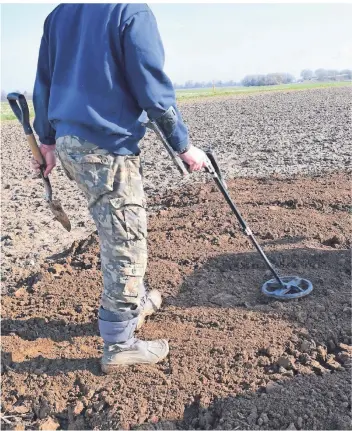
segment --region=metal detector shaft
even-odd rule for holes
[[[146,126],[154,131],[160,140],[163,144],[165,148],[168,152],[172,159],[175,165],[179,171],[183,176],[187,176],[189,173],[181,159],[176,155],[174,151],[165,138],[162,131],[160,129],[156,123],[156,122],[152,121],[148,120],[150,121],[146,124]]]
[[[216,169],[211,170],[212,165],[206,168],[210,174],[211,173],[219,189],[225,198],[230,207],[236,216],[244,232],[251,240],[253,244],[264,260],[267,266],[273,274],[275,278],[282,287],[285,287],[281,279],[275,270],[257,241],[249,227],[247,225],[239,211],[229,195],[222,181],[219,177],[215,170]],[[211,154],[207,153],[208,157],[211,161]]]

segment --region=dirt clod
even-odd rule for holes
[[[277,383],[274,382],[270,382],[266,387],[266,393],[270,394],[277,391],[280,391],[281,386]]]
[[[335,247],[343,242],[343,238],[341,236],[335,235],[334,236],[324,241],[323,244],[331,247]]]
[[[83,410],[84,409],[84,405],[82,401],[78,401],[72,406],[70,406],[69,411],[69,417],[73,418],[72,419],[76,416],[80,415],[80,414]]]
[[[352,346],[350,345],[348,345],[343,343],[339,343],[339,348],[351,354],[352,356]]]
[[[325,346],[318,346],[317,349],[318,358],[322,361],[324,361],[324,363],[327,359],[327,350]]]
[[[18,298],[23,297],[26,293],[26,289],[24,287],[20,287],[22,288],[17,289],[14,294],[15,297]]]
[[[56,430],[60,428],[60,424],[56,419],[52,418],[47,418],[46,420],[41,422],[38,427],[39,430],[47,431]]]
[[[298,417],[297,420],[297,426],[300,430],[301,429],[303,425],[303,421],[302,417]]]
[[[291,367],[292,365],[292,359],[288,357],[283,356],[278,359],[277,364],[280,367],[284,367],[282,368],[287,369]]]

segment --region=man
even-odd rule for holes
[[[138,144],[145,133],[145,113],[158,124],[171,146],[189,166],[191,171],[201,170],[205,165],[205,153],[190,144],[187,129],[176,106],[174,90],[170,81],[163,71],[164,53],[155,19],[148,6],[139,4],[61,4],[47,17],[41,42],[33,100],[36,116],[33,124],[41,143],[41,151],[46,161],[45,177],[49,174],[55,165],[55,148],[68,178],[76,182],[87,198],[90,212],[96,224],[100,240],[104,287],[99,310],[99,331],[105,343],[101,369],[107,373],[122,365],[159,362],[167,356],[169,349],[167,340],[142,341],[135,337],[135,331],[139,329],[147,317],[161,307],[161,295],[156,289],[146,294],[143,282],[147,261],[147,223]],[[37,171],[39,166],[33,159],[33,166]]]

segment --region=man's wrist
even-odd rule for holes
[[[48,137],[41,137],[39,138],[41,145],[54,146],[55,146],[56,142],[56,141],[55,137],[50,136]]]
[[[56,147],[56,143],[52,144],[43,144],[41,143],[40,147],[45,149],[46,150],[55,150]]]
[[[190,149],[192,145],[191,143],[187,143],[186,147],[181,150],[176,152],[179,155],[181,155],[185,153]]]

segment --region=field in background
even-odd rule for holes
[[[178,100],[190,99],[202,97],[227,96],[265,92],[276,91],[282,91],[301,90],[319,88],[321,88],[351,86],[352,82],[345,81],[343,82],[326,82],[304,83],[283,84],[279,85],[261,86],[242,87],[242,86],[233,87],[215,88],[214,92],[212,88],[188,89],[176,90]]]
[[[351,86],[352,82],[344,81],[342,82],[332,82],[298,83],[266,86],[248,87],[240,87],[242,86],[233,87],[215,88],[214,90],[210,88],[188,89],[176,90],[177,100],[185,100],[203,98],[222,96],[232,96],[264,92],[277,91],[289,91],[321,88]],[[7,102],[1,101],[1,111],[0,120],[14,120],[15,117]],[[28,101],[31,119],[34,115],[34,113],[32,101]]]
[[[13,120],[16,118],[11,109],[7,101],[1,101],[1,112],[0,117],[1,121],[8,120]],[[34,113],[33,104],[31,100],[29,100],[28,103],[30,111],[30,116],[32,120],[34,116]]]

